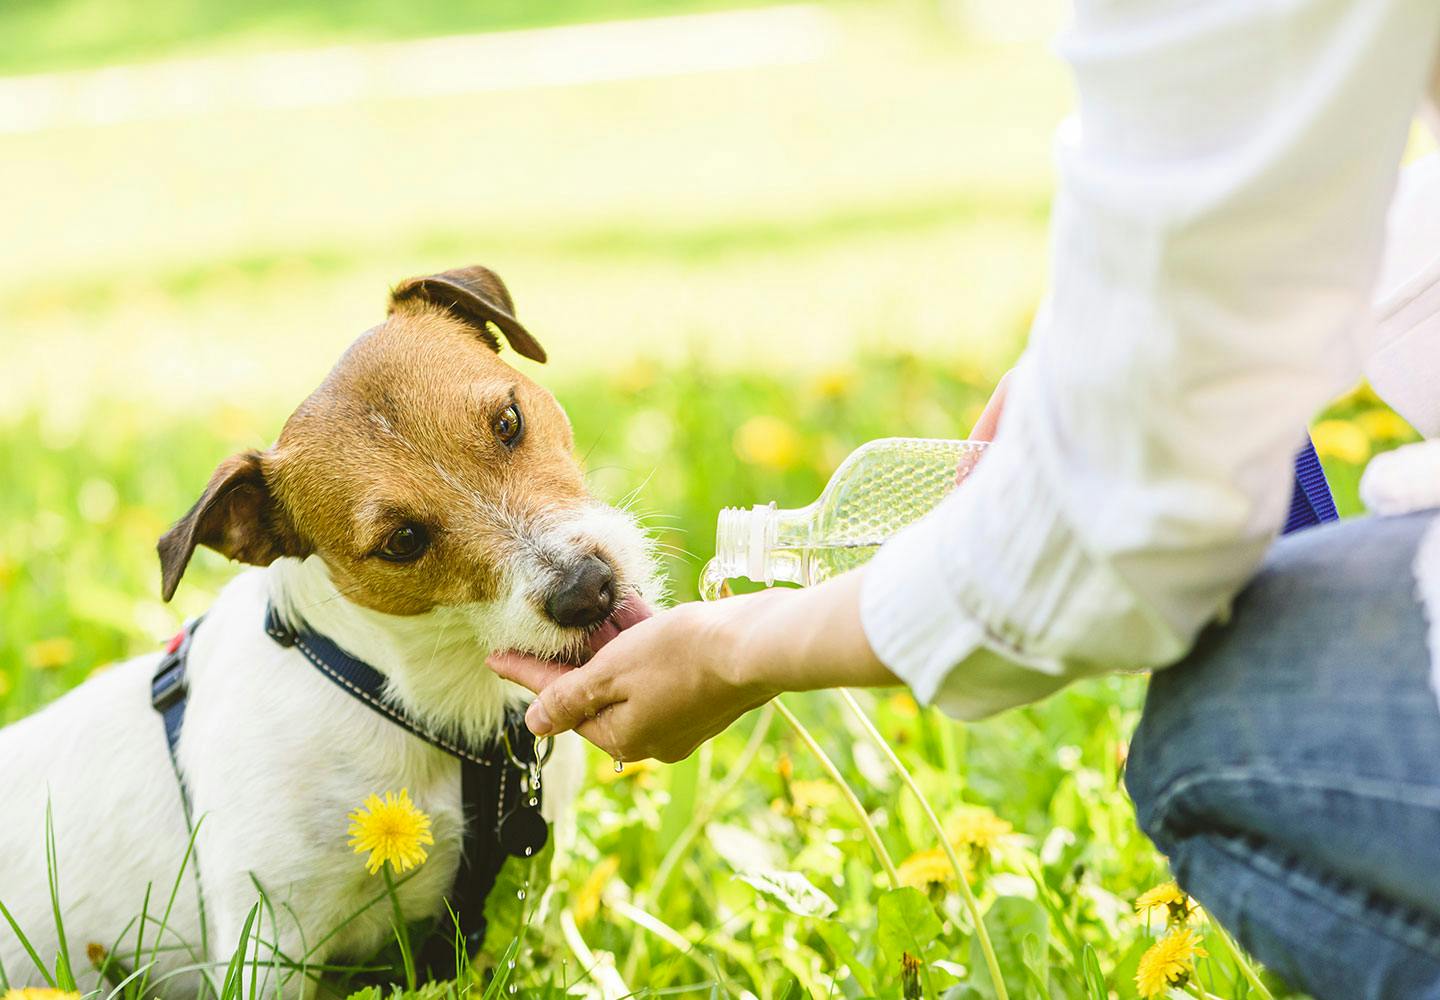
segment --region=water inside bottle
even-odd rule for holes
[[[985,446],[982,442],[900,439],[874,440],[856,451],[839,467],[816,503],[796,510],[780,510],[774,505],[724,509],[717,519],[716,557],[705,566],[699,584],[701,600],[711,601],[726,595],[726,579],[745,577],[767,585],[783,580],[809,587],[862,566],[898,530],[930,511],[973,470]]]

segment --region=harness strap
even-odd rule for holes
[[[272,606],[267,607],[265,632],[280,645],[298,650],[320,673],[363,704],[415,736],[459,759],[461,767],[462,805],[465,822],[461,863],[446,903],[456,916],[466,952],[473,955],[483,944],[486,928],[485,905],[507,857],[534,857],[548,841],[548,827],[541,814],[540,769],[546,758],[537,756],[536,740],[524,723],[523,711],[510,711],[500,737],[483,747],[469,747],[431,732],[384,695],[386,679],[378,670],[344,652],[328,637],[286,625]],[[193,638],[204,617],[189,622],[168,644],[152,679],[152,704],[162,719],[171,760],[181,787],[187,826],[194,828],[177,755],[188,699],[187,661]],[[458,973],[455,938],[445,917],[419,950],[422,961],[434,977],[453,978]]]
[[[1295,478],[1289,512],[1282,533],[1286,534],[1326,522],[1338,520],[1338,513],[1320,461],[1312,442],[1307,435],[1305,444],[1296,455],[1294,463]]]
[[[378,670],[347,653],[326,636],[307,631],[298,631],[285,624],[271,604],[267,609],[265,632],[281,646],[296,649],[317,669],[349,694],[414,735],[462,760],[486,767],[495,766],[493,747],[477,752],[427,730],[400,707],[384,698],[386,679]]]
[[[194,634],[204,615],[186,624],[182,630],[169,640],[152,679],[152,705],[162,716],[167,743],[170,748],[173,762],[188,697],[188,679],[186,673],[186,665]]]

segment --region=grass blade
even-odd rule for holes
[[[45,963],[43,962],[9,910],[0,901],[0,916],[3,916],[23,948],[47,983],[52,989],[56,985],[54,979]]]
[[[46,863],[50,897],[58,940],[58,950],[55,983],[60,990],[78,991],[71,966],[67,939],[64,927],[59,898],[58,875],[58,857],[54,834],[52,803],[47,796],[46,815]]]
[[[236,950],[233,954],[223,981],[221,991],[221,1000],[240,1000],[243,981],[245,958],[253,926],[260,910],[260,904],[258,900],[250,909],[242,928]]]
[[[884,869],[891,888],[898,888],[900,884],[898,873],[891,857],[865,808],[838,768],[808,730],[780,699],[776,698],[773,703],[777,710],[805,744],[840,791],[854,813],[868,842]]]
[[[169,928],[169,921],[181,885],[194,853],[196,837],[203,817],[191,827],[185,851],[158,928],[149,961],[144,965],[148,968],[153,968],[157,960],[165,931]],[[137,994],[143,998],[149,977],[148,973],[141,981]],[[140,943],[137,935],[137,965],[141,964]],[[147,884],[146,899],[147,911],[150,892],[150,888]],[[142,911],[141,923],[143,932],[144,911]],[[202,912],[202,937],[203,935],[203,910]],[[193,956],[199,958],[204,956]]]

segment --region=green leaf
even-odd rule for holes
[[[1032,900],[1014,896],[1005,896],[997,898],[984,917],[1000,969],[1013,971],[1007,982],[1012,997],[1043,997],[1043,992],[1035,987],[1034,980],[1044,983],[1049,979],[1049,918],[1044,908]],[[997,993],[988,975],[972,973],[972,983],[986,1000],[993,1000]],[[986,970],[985,957],[979,946],[978,937],[972,937],[969,964],[973,970]],[[1028,965],[1034,979],[1018,974],[1027,967],[1025,941],[1033,937]],[[1024,993],[1014,988],[1023,983]]]
[[[904,952],[923,959],[929,947],[940,935],[942,926],[929,899],[918,890],[909,886],[887,892],[880,897],[877,908],[879,917],[878,940],[885,963],[884,967],[898,970]]]
[[[526,925],[533,916],[538,902],[550,882],[555,840],[553,829],[545,847],[532,858],[509,857],[505,862],[485,903],[486,931],[482,951],[485,956],[495,959],[504,954],[516,939],[522,936]],[[437,932],[454,933],[453,924],[448,914],[441,919]]]
[[[1122,990],[1127,988],[1133,990],[1137,971],[1140,958],[1153,942],[1143,937],[1134,942],[1115,965],[1111,977]]]
[[[836,911],[836,905],[832,899],[800,873],[775,870],[761,870],[738,876],[740,880],[750,885],[764,896],[778,903],[790,913],[803,917],[827,917]]]
[[[816,929],[833,953],[836,960],[836,966],[845,965],[850,969],[851,975],[864,993],[870,995],[876,993],[873,978],[860,959],[856,944],[856,936],[853,928],[835,921],[827,921],[816,922]]]

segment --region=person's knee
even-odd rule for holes
[[[1195,749],[1213,742],[1210,736],[1198,730],[1204,726],[1185,706],[1184,680],[1180,675],[1167,673],[1153,677],[1141,722],[1133,735],[1127,758],[1124,780],[1136,812],[1137,824],[1164,854],[1171,855],[1177,848],[1171,819],[1177,808],[1183,806],[1185,790],[1203,783],[1203,771],[1213,757]]]

